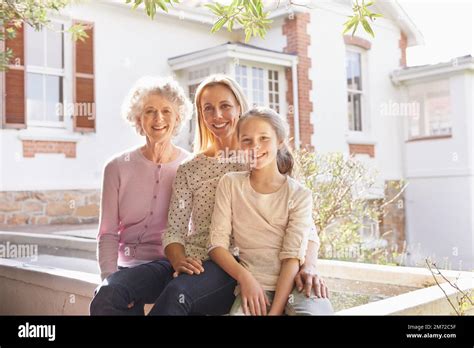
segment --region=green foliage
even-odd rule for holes
[[[223,26],[227,24],[227,28],[230,32],[233,30],[235,22],[239,23],[243,28],[245,35],[245,42],[249,41],[251,37],[257,37],[264,38],[272,20],[268,19],[269,12],[264,10],[262,0],[233,0],[231,4],[226,6],[216,2],[203,5],[212,11],[212,13],[218,17],[217,21],[212,27],[211,32],[214,33],[220,30]]]
[[[173,3],[179,4],[179,0],[126,0],[126,4],[131,4],[133,3],[132,7],[134,10],[137,8],[142,4],[144,4],[146,13],[152,20],[155,16],[158,8],[165,12],[168,12],[168,6],[173,6]]]
[[[232,32],[236,23],[243,28],[246,43],[253,37],[264,38],[272,22],[268,17],[270,12],[264,10],[263,0],[233,0],[230,4],[225,5],[218,1],[212,1],[203,5],[216,16],[216,20],[210,31],[214,34],[227,24],[227,31]],[[48,11],[58,12],[73,2],[80,2],[80,0],[3,0],[0,4],[0,28],[11,26],[18,29],[22,22],[39,30],[48,25],[49,21],[48,16]],[[373,2],[359,4],[357,0],[353,7],[354,14],[344,25],[344,33],[352,29],[353,35],[360,23],[366,32],[374,36],[370,23],[382,15],[371,12],[369,8]],[[170,7],[180,4],[180,0],[125,0],[125,4],[130,4],[134,10],[143,4],[147,16],[154,20],[157,11],[168,12]],[[71,36],[73,40],[84,40],[87,36],[84,26],[77,24],[66,30]],[[5,70],[12,57],[12,51],[0,52],[0,71]],[[6,34],[10,38],[14,37],[14,29],[9,28]],[[287,6],[301,6],[291,0],[287,0]],[[0,29],[0,41],[5,41],[5,33]],[[277,8],[281,5],[279,1]]]
[[[297,172],[296,177],[313,193],[313,220],[318,229],[321,242],[320,257],[325,258],[395,265],[399,264],[400,253],[390,243],[385,247],[367,245],[361,235],[361,230],[370,228],[380,222],[380,218],[385,214],[385,208],[391,201],[369,198],[375,187],[377,172],[368,168],[352,157],[347,158],[341,153],[318,154],[304,150],[294,152],[297,165]],[[383,235],[379,242],[389,236]],[[400,187],[398,191],[402,192],[405,187]]]
[[[371,22],[377,20],[375,19],[383,16],[381,14],[373,13],[368,8],[374,4],[373,0],[367,3],[363,0],[361,4],[356,0],[353,6],[353,10],[354,14],[352,16],[348,16],[349,18],[344,24],[343,35],[352,29],[352,36],[354,35],[360,23],[364,27],[362,28],[374,38],[375,35],[368,20]]]

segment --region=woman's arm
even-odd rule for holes
[[[204,271],[201,260],[187,257],[185,253],[185,249],[183,245],[179,243],[173,243],[166,246],[165,253],[175,271],[173,275],[175,277],[181,273],[194,274],[199,274]]]
[[[175,276],[182,272],[189,274],[198,274],[204,271],[201,260],[197,260],[186,257],[184,245],[185,245],[185,238],[188,233],[188,228],[192,210],[192,192],[188,184],[184,166],[179,166],[177,172],[172,189],[172,194],[169,207],[167,228],[163,236],[163,245],[165,254],[176,272]]]
[[[295,278],[296,287],[300,293],[304,290],[305,296],[310,297],[311,293],[311,290],[313,290],[317,297],[328,298],[329,296],[329,291],[324,281],[317,273],[317,269],[316,264],[318,257],[319,243],[309,240],[308,247],[306,252],[305,261]]]
[[[117,271],[119,240],[119,209],[118,205],[119,183],[119,173],[117,163],[113,160],[104,167],[100,207],[99,231],[97,238],[98,242],[97,247],[97,254],[101,277],[102,281],[111,274]]]
[[[299,269],[299,260],[295,258],[289,258],[282,261],[280,274],[277,283],[276,290],[273,302],[270,310],[268,314],[271,315],[282,315],[284,310],[290,294],[294,286],[294,279]]]

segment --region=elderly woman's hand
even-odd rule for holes
[[[329,298],[329,291],[323,279],[316,273],[316,269],[314,267],[303,265],[296,276],[295,279],[296,286],[299,292],[302,292],[304,289],[304,292],[307,297],[310,297],[312,288],[314,292],[318,298]]]

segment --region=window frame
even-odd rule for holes
[[[285,67],[276,65],[258,63],[247,60],[241,60],[234,65],[233,74],[237,81],[236,72],[236,65],[240,65],[247,66],[247,86],[241,86],[247,90],[247,99],[251,108],[254,106],[253,93],[253,68],[263,69],[263,91],[264,96],[263,105],[270,107],[269,94],[270,96],[269,83],[269,70],[278,72],[278,97],[279,99],[278,104],[279,110],[274,110],[283,115],[286,115],[288,108],[285,96],[286,91],[285,76],[284,78],[285,71]],[[274,91],[271,92],[275,95]],[[275,102],[271,103],[275,105]]]
[[[28,117],[29,110],[26,109],[27,127],[35,127],[58,128],[65,129],[71,127],[70,117],[65,106],[69,105],[72,100],[72,80],[68,77],[72,76],[72,57],[69,53],[72,49],[72,44],[69,39],[69,35],[66,31],[67,28],[72,25],[72,20],[61,18],[52,18],[51,23],[63,25],[62,31],[63,41],[62,49],[63,61],[63,68],[61,69],[29,65],[28,62],[30,53],[29,53],[27,41],[29,36],[25,34],[25,91],[28,89],[28,74],[39,74],[43,76],[59,76],[62,80],[62,92],[63,114],[63,120],[59,121],[35,120]],[[43,105],[45,100],[46,86],[45,87],[46,81],[43,77]],[[43,35],[45,39],[45,43],[47,46],[47,36],[46,32],[47,28],[43,28]],[[46,48],[44,51],[44,55],[45,63],[48,53]],[[43,107],[43,119],[46,115],[45,104]],[[25,92],[25,103],[27,103],[28,98],[28,94]]]
[[[360,118],[361,126],[361,130],[350,130],[349,115],[347,112],[347,130],[350,137],[355,139],[362,138],[366,138],[370,137],[371,133],[370,104],[369,96],[370,92],[369,90],[368,71],[369,64],[367,50],[353,45],[346,45],[345,50],[345,74],[346,102],[349,103],[347,100],[349,93],[354,94],[360,94],[361,112]],[[356,53],[360,55],[361,85],[361,89],[359,90],[349,89],[347,82],[347,74],[348,52]]]
[[[450,79],[442,79],[438,80],[433,80],[414,85],[408,86],[408,98],[410,102],[415,101],[422,103],[420,106],[420,114],[417,123],[418,130],[426,130],[422,133],[418,131],[418,135],[411,135],[411,126],[413,121],[411,119],[407,119],[406,135],[406,141],[409,142],[427,139],[449,138],[453,136],[453,122],[452,105],[451,100],[452,96],[450,83]],[[426,102],[428,99],[428,94],[433,93],[442,93],[444,92],[448,93],[444,96],[449,97],[449,115],[450,131],[449,133],[429,134],[426,129],[430,130],[431,120],[430,114],[426,107]],[[419,126],[423,123],[423,127]]]

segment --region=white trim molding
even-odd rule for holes
[[[469,55],[467,56],[459,57],[455,58],[448,62],[445,62],[432,65],[427,65],[411,67],[394,71],[391,76],[391,79],[394,84],[398,86],[404,83],[417,82],[422,81],[420,80],[438,79],[449,76],[455,73],[467,70],[470,71],[474,71],[474,57]]]
[[[240,43],[233,43],[229,42],[222,45],[217,46],[175,57],[169,58],[168,62],[173,71],[177,71],[213,61],[224,59],[248,60],[261,63],[277,65],[287,67],[292,67],[294,62],[298,63],[298,58],[296,55],[273,51],[253,46]]]

